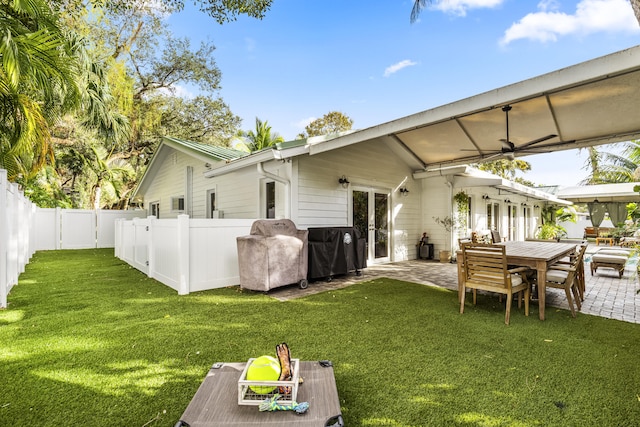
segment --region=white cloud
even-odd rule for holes
[[[440,10],[446,13],[452,13],[461,16],[465,16],[468,9],[487,8],[494,8],[502,4],[506,0],[442,0],[433,6],[435,9]]]
[[[384,72],[384,77],[388,77],[404,68],[415,65],[417,65],[417,63],[413,61],[409,60],[404,60],[397,63],[386,68]]]
[[[171,96],[175,96],[180,97],[184,99],[192,99],[196,97],[196,94],[185,87],[180,85],[173,85],[168,88],[166,87],[158,89],[158,92],[164,95]]]
[[[312,122],[316,120],[318,118],[311,116],[313,117],[310,117],[302,119],[295,123],[293,125],[298,129],[304,130],[308,124],[309,125]]]
[[[249,37],[245,37],[244,42],[245,40],[245,45],[248,52],[252,52],[254,51],[256,46],[256,43],[255,39]]]
[[[585,35],[602,31],[615,32],[639,32],[640,28],[628,0],[582,0],[577,4],[575,14],[571,15],[557,11],[557,3],[552,0],[543,0],[538,6],[539,12],[529,14],[507,29],[503,37],[500,41],[500,45],[506,45],[515,40],[526,39],[543,42],[555,42],[559,37],[571,34]]]

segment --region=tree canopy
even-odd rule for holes
[[[215,46],[208,40],[193,48],[188,39],[174,37],[168,30],[166,17],[185,8],[185,0],[30,0],[1,3],[0,20],[3,29],[0,50],[0,167],[7,169],[12,180],[18,180],[28,194],[32,194],[42,206],[56,205],[85,208],[94,207],[127,207],[128,197],[163,136],[168,135],[210,144],[227,145],[240,126],[240,118],[233,114],[219,95],[221,75],[214,58]],[[272,0],[195,0],[194,5],[220,24],[234,20],[243,15],[260,19],[270,8]],[[187,87],[195,93],[184,95]]]
[[[335,111],[331,111],[320,118],[313,121],[305,127],[305,132],[298,135],[299,138],[303,138],[315,136],[326,135],[351,130],[353,124],[353,120],[341,112]]]

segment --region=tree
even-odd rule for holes
[[[305,132],[298,135],[299,139],[314,136],[326,135],[351,130],[353,123],[352,119],[340,112],[332,111],[323,116],[322,118],[315,120],[305,127]]]
[[[482,163],[476,166],[478,169],[489,172],[509,180],[516,180],[516,172],[519,170],[523,172],[531,170],[531,165],[526,161],[518,159],[512,160],[500,159],[494,161]]]
[[[220,24],[236,20],[239,15],[246,15],[253,18],[262,19],[270,7],[273,0],[193,0],[193,4],[198,6],[200,11],[207,14]],[[185,0],[160,0],[156,1],[138,0],[94,0],[88,2],[94,9],[105,9],[116,14],[126,14],[140,5],[161,9],[167,13],[177,12],[183,9],[185,4]],[[51,0],[51,3],[55,4],[57,8],[63,10],[70,16],[76,18],[83,15],[87,9],[86,0]]]
[[[266,148],[271,147],[278,143],[284,142],[284,138],[275,132],[272,133],[272,128],[269,126],[267,121],[262,121],[256,117],[255,127],[255,131],[252,130],[247,132],[241,131],[238,133],[238,137],[242,138],[247,141],[237,147],[238,149],[250,152],[254,152],[262,150]]]
[[[79,105],[81,96],[73,66],[76,62],[69,40],[58,25],[57,18],[43,0],[34,0],[30,2],[3,2],[0,6],[0,19],[3,29],[0,39],[0,140],[0,167],[7,169],[10,181],[41,168],[52,155],[50,143],[50,126],[58,117]]]
[[[414,5],[413,5],[410,17],[410,22],[413,23],[418,20],[419,16],[421,12],[431,0],[414,0]]]
[[[99,58],[106,69],[104,76],[111,84],[111,109],[127,119],[131,125],[130,132],[126,138],[101,138],[101,134],[91,135],[81,131],[79,118],[65,118],[64,125],[67,129],[58,133],[55,149],[61,157],[56,169],[65,188],[79,206],[87,206],[95,194],[94,188],[97,176],[113,177],[115,185],[106,186],[113,194],[125,197],[133,189],[163,136],[170,135],[206,143],[225,146],[237,132],[241,121],[218,96],[221,74],[214,60],[215,46],[207,40],[195,48],[191,48],[189,40],[173,37],[167,28],[166,16],[184,8],[184,0],[91,0],[55,0],[55,5],[65,12],[66,24],[91,39],[92,55]],[[220,23],[231,21],[241,14],[262,18],[273,0],[197,0],[193,3]],[[95,158],[94,149],[108,154],[101,158],[106,162],[127,163],[134,168],[134,175],[119,173],[111,175],[96,171],[99,165],[84,160]],[[198,91],[197,96],[181,95],[180,89],[188,85]],[[118,202],[106,200],[113,205],[127,205],[126,199]]]
[[[611,144],[610,147],[622,147],[624,151],[620,154],[600,150],[595,147],[589,147],[589,156],[585,164],[584,168],[590,171],[588,177],[580,183],[585,184],[597,184],[614,183],[635,182],[640,180],[640,141],[632,141],[621,144]]]

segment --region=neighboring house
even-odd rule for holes
[[[570,204],[548,193],[517,184],[467,166],[443,168],[436,171],[417,172],[412,160],[398,153],[391,144],[378,140],[324,150],[312,155],[312,150],[336,137],[329,136],[290,141],[262,151],[250,154],[173,138],[164,138],[134,195],[143,201],[148,214],[163,218],[174,218],[184,213],[193,218],[229,218],[233,219],[290,218],[301,228],[329,226],[357,226],[369,241],[369,262],[392,262],[416,258],[416,244],[423,232],[427,232],[437,251],[456,248],[457,238],[475,231],[498,229],[507,239],[516,240],[532,237],[539,223],[540,211],[545,204],[561,205]],[[435,222],[434,217],[456,217],[452,200],[458,190],[469,194],[469,212],[466,229],[449,232]]]

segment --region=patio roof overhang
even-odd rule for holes
[[[571,201],[565,200],[551,193],[527,186],[502,178],[498,176],[466,165],[441,168],[437,170],[418,172],[413,174],[414,179],[426,179],[441,176],[446,177],[452,183],[455,188],[486,187],[493,187],[506,194],[513,194],[523,196],[533,200],[537,200],[550,203],[556,205],[572,205]]]
[[[506,121],[502,106],[512,106],[509,115],[509,139],[515,146],[515,157],[579,148],[631,140],[640,138],[640,46],[628,49],[452,103],[316,144],[310,144],[309,154],[313,155],[353,144],[377,140],[385,142],[396,152],[400,152],[415,170],[436,170],[443,167],[495,160],[501,157],[502,139],[506,138]],[[549,135],[557,135],[538,144],[528,146],[526,151],[519,151],[518,147]]]
[[[607,184],[570,187],[561,188],[557,191],[556,196],[577,203],[589,203],[596,201],[604,203],[611,202],[632,203],[640,203],[640,193],[632,191],[634,187],[640,184],[638,181],[633,183]]]

